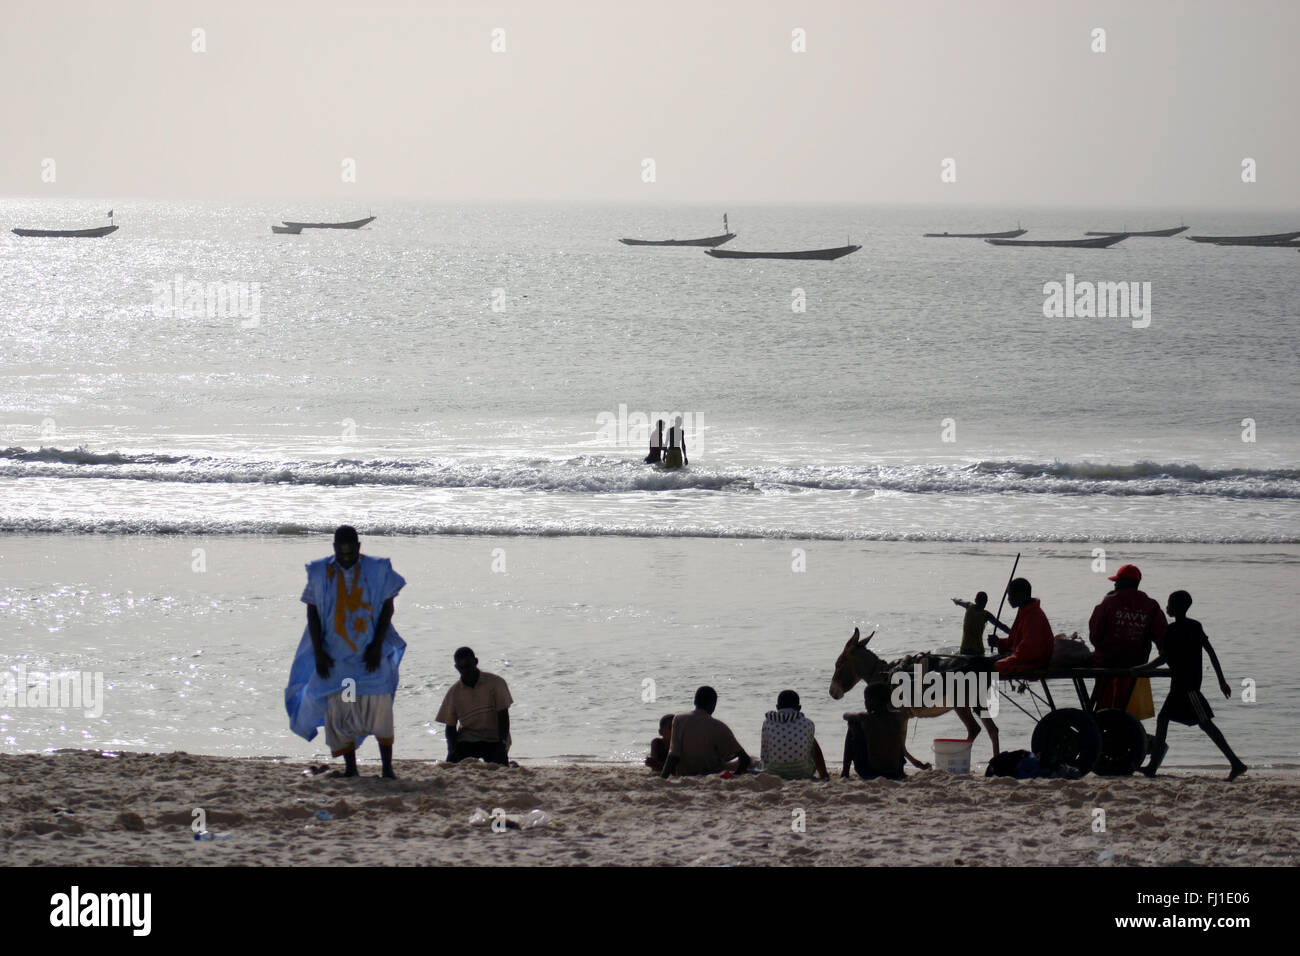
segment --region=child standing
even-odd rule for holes
[[[1170,721],[1200,727],[1220,749],[1230,762],[1229,782],[1246,771],[1247,767],[1231,750],[1222,733],[1213,722],[1213,713],[1208,702],[1200,690],[1202,675],[1202,647],[1208,654],[1225,698],[1231,698],[1231,689],[1227,683],[1216,655],[1199,622],[1185,616],[1193,600],[1188,592],[1180,590],[1170,594],[1166,610],[1173,620],[1167,627],[1160,649],[1160,655],[1150,666],[1167,663],[1172,673],[1170,692],[1157,717],[1157,731],[1150,762],[1141,772],[1153,778],[1168,750],[1166,739]]]

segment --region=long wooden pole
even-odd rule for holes
[[[999,606],[997,617],[999,620],[1009,591],[1010,583],[1014,580],[1021,554],[1017,553],[1015,561],[1001,600]],[[996,626],[992,636],[996,634]]]

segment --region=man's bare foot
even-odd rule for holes
[[[1247,772],[1248,768],[1244,763],[1239,763],[1231,768],[1230,772],[1226,780],[1228,781],[1232,781],[1237,777],[1246,772]]]

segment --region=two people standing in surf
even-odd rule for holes
[[[681,416],[676,416],[672,427],[668,428],[665,436],[665,423],[663,419],[658,420],[650,438],[649,452],[644,461],[649,464],[659,464],[665,468],[679,468],[689,464],[686,452],[686,439]]]

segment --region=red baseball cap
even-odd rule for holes
[[[1126,564],[1121,567],[1114,576],[1110,576],[1109,580],[1113,581],[1122,580],[1131,580],[1140,582],[1142,577],[1141,573],[1136,565]]]

